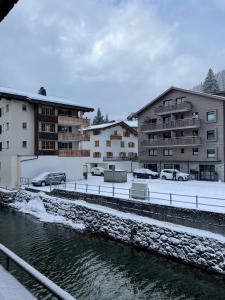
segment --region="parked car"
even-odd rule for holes
[[[91,170],[91,174],[93,175],[97,175],[102,176],[104,175],[104,171],[105,169],[101,167],[93,167]]]
[[[39,175],[32,180],[32,184],[36,186],[43,186],[53,184],[61,184],[66,182],[66,176],[65,172],[57,171],[58,172],[48,171],[50,172],[45,172]]]
[[[137,178],[150,179],[154,179],[159,177],[159,174],[156,172],[149,170],[151,169],[146,169],[142,168],[144,169],[135,169],[133,172],[133,176]]]
[[[181,181],[188,180],[190,179],[190,175],[186,173],[180,172],[179,170],[175,169],[163,169],[160,174],[160,178],[164,180],[168,179],[169,180],[173,180],[173,175],[175,171],[176,174],[176,180]]]

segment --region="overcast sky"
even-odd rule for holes
[[[110,118],[126,117],[130,113],[139,109],[154,97],[172,85],[185,88],[191,88],[204,78],[209,67],[213,68],[216,73],[225,68],[225,0],[86,0],[20,0],[4,21],[0,25],[0,86],[11,87],[28,91],[37,91],[40,86],[45,86],[49,95],[66,97],[77,103],[90,106],[95,108],[100,107],[104,114],[108,113]]]

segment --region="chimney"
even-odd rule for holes
[[[38,94],[45,96],[47,95],[46,90],[44,87],[41,87],[38,92]]]
[[[213,94],[213,95],[225,97],[225,91],[219,91],[214,93]]]

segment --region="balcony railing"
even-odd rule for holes
[[[113,140],[122,140],[122,136],[120,135],[114,134],[110,136],[110,139]]]
[[[38,139],[53,140],[58,140],[58,134],[54,132],[39,132],[38,137],[40,138]]]
[[[51,123],[57,123],[58,119],[58,116],[54,115],[48,115],[38,114],[38,121],[46,122]]]
[[[192,118],[194,119],[181,119],[173,121],[166,123],[145,124],[141,126],[141,131],[152,132],[160,131],[164,131],[176,129],[180,129],[199,128],[201,124],[201,123],[200,119],[196,119]]]
[[[161,115],[174,112],[183,112],[188,111],[192,109],[192,106],[190,102],[186,101],[185,102],[177,104],[175,103],[167,106],[162,105],[156,108],[155,110],[155,114]]]
[[[201,138],[199,137],[181,137],[177,138],[166,139],[150,140],[144,140],[141,145],[145,147],[160,147],[175,146],[173,147],[180,146],[196,146],[201,145]]]
[[[58,135],[58,140],[61,141],[89,141],[90,139],[90,138],[87,134],[75,133],[67,133],[59,132]]]
[[[138,161],[138,157],[136,156],[132,157],[103,157],[103,161]]]
[[[74,117],[59,115],[58,118],[58,123],[62,125],[80,125],[89,126],[90,124],[90,120],[88,119],[78,117]]]
[[[90,155],[90,151],[88,150],[59,150],[59,156],[64,157],[89,157]]]

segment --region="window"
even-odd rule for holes
[[[2,115],[2,109],[0,107],[0,118]]]
[[[55,124],[53,123],[41,123],[41,131],[44,132],[55,132]]]
[[[216,121],[216,112],[214,111],[210,111],[212,112],[207,112],[207,120],[208,122],[212,122]]]
[[[55,150],[55,142],[53,141],[42,141],[41,144],[43,150]]]
[[[24,122],[22,124],[22,129],[27,129],[27,124],[28,123]]]
[[[172,156],[173,154],[173,150],[171,149],[163,149],[163,155],[166,156]]]
[[[27,148],[27,141],[23,141],[22,143],[22,147],[25,148]]]
[[[198,130],[193,130],[192,132],[192,136],[198,136]]]
[[[135,143],[133,142],[129,142],[128,145],[129,148],[134,148],[135,147]]]
[[[6,125],[6,129],[8,132],[9,128],[9,122],[7,122]]]
[[[6,144],[6,149],[9,149],[9,141],[7,141]]]
[[[167,133],[163,133],[163,139],[166,140],[171,139],[171,132],[165,132]]]
[[[71,150],[72,148],[72,142],[59,142],[58,144],[58,148],[61,149],[67,149]]]
[[[116,130],[114,130],[114,135],[118,135],[118,131]]]
[[[158,135],[156,134],[148,134],[148,139],[151,141],[156,141],[158,137]]]
[[[2,142],[0,142],[0,151],[2,151]]]
[[[215,158],[216,157],[216,153],[215,149],[207,149],[207,158]]]
[[[111,141],[109,140],[106,141],[106,146],[109,147],[111,147]]]
[[[113,156],[113,152],[107,152],[106,154],[107,158],[112,158]]]
[[[95,147],[99,147],[99,140],[96,140],[95,143]]]
[[[194,156],[198,156],[199,151],[198,148],[194,148],[192,149],[193,155]]]
[[[44,115],[54,115],[55,113],[55,111],[53,107],[47,107],[43,106],[41,109],[41,113]]]
[[[126,153],[124,152],[120,152],[119,155],[120,158],[125,158],[126,157]]]
[[[207,133],[207,140],[215,140],[215,130],[208,130]]]
[[[93,152],[93,157],[96,158],[100,158],[101,157],[101,153],[99,152]]]
[[[157,153],[157,149],[149,149],[149,156],[157,156],[158,152]]]
[[[101,131],[99,130],[94,130],[93,133],[93,135],[100,135]]]
[[[176,104],[179,104],[184,103],[186,97],[182,96],[184,97],[180,97],[176,98]]]
[[[164,124],[168,124],[171,120],[171,116],[166,116],[164,117],[163,118],[163,122]]]
[[[184,154],[184,148],[181,148],[181,153]]]
[[[120,145],[123,149],[125,145],[125,144],[123,140],[122,142],[121,140]]]
[[[2,134],[2,125],[0,125],[0,134]]]
[[[136,157],[136,153],[132,152],[129,152],[128,155],[129,158],[132,158]]]
[[[9,112],[9,104],[7,104],[6,107],[6,112]]]
[[[130,132],[126,131],[124,133],[123,131],[123,136],[126,137],[130,137]]]
[[[168,100],[164,100],[163,102],[163,106],[170,106],[172,103],[172,99]]]
[[[173,164],[164,164],[164,169],[173,169]]]
[[[23,104],[22,106],[22,110],[25,111],[27,110],[27,108],[26,104]]]

